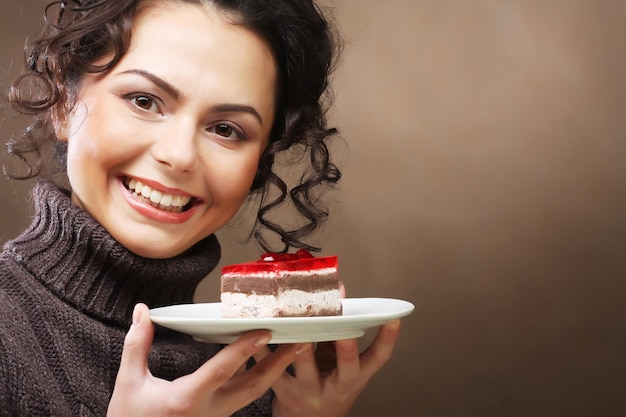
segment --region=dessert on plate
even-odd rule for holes
[[[226,266],[222,268],[221,291],[222,314],[224,318],[257,318],[335,316],[342,314],[341,293],[342,284],[338,277],[337,256],[315,257],[305,250],[300,250],[293,254],[266,253],[257,261]]]

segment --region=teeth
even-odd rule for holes
[[[152,191],[151,187],[145,186],[141,189],[141,195],[146,198],[150,198]]]
[[[163,198],[163,193],[155,190],[150,194],[149,198],[153,203],[157,203],[158,205],[161,201],[162,196]],[[142,193],[143,195],[143,190]]]
[[[187,204],[188,200],[186,203],[185,200],[186,200],[184,197],[180,196],[172,196],[172,198],[171,205],[177,207],[182,207]]]
[[[188,196],[172,195],[164,193],[160,191],[152,189],[150,186],[145,185],[135,179],[131,179],[126,181],[129,190],[134,191],[135,195],[143,197],[149,200],[153,206],[165,209],[179,209],[187,205],[192,199]]]
[[[168,194],[164,194],[161,198],[160,203],[161,205],[166,206],[170,206],[172,202],[173,196]]]

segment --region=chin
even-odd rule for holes
[[[146,249],[146,248],[135,250],[130,251],[141,257],[152,259],[166,259],[173,258],[185,252],[183,251],[168,251],[167,249],[161,250],[153,248]]]
[[[157,245],[145,245],[149,243],[156,241],[156,239],[146,239],[145,241],[139,242],[125,242],[122,240],[118,240],[127,250],[141,257],[153,259],[166,259],[175,257],[185,252],[189,248],[187,247],[183,248],[167,246],[168,247],[161,247]]]

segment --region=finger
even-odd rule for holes
[[[260,362],[264,359],[272,354],[272,353],[271,349],[267,346],[261,347],[258,351],[253,354],[253,357],[256,363]]]
[[[234,395],[240,395],[242,393],[248,396],[248,401],[252,401],[258,398],[280,380],[287,380],[292,377],[285,370],[296,359],[296,351],[299,345],[281,345],[274,351],[255,364],[252,368],[241,374],[236,375],[221,388],[222,392],[228,392]]]
[[[149,311],[147,306],[143,304],[139,304],[135,306],[133,314],[133,322],[125,338],[121,359],[120,367],[117,378],[119,383],[126,384],[139,380],[149,374],[148,363],[148,357],[153,339],[154,335],[154,327],[149,317]]]
[[[198,391],[207,390],[213,391],[219,388],[236,374],[247,362],[252,356],[267,345],[271,339],[271,332],[264,330],[246,333],[233,343],[223,349],[211,359],[203,364],[198,370],[189,376],[193,381],[196,386]]]
[[[282,393],[284,388],[290,387],[292,382],[293,378],[288,372],[283,372],[274,382],[271,387],[276,394],[280,392]],[[273,353],[271,349],[266,346],[253,355],[253,357],[256,363],[255,367],[260,365],[263,361],[269,358]],[[298,352],[298,349],[295,350]]]
[[[293,389],[296,377],[301,385],[314,389],[319,388],[320,381],[319,372],[315,357],[315,345],[312,343],[304,343],[297,346],[295,353],[295,359],[292,363],[295,371],[295,377],[286,372],[274,381],[271,387],[278,397],[288,397]],[[255,355],[255,359],[258,364],[269,357],[272,353],[267,347]]]
[[[396,320],[381,326],[375,339],[372,344],[361,356],[361,371],[365,374],[368,379],[375,373],[390,359],[396,344],[400,331],[400,320]]]
[[[239,368],[236,373],[238,373],[236,374],[242,373],[246,371],[248,367],[248,363],[243,363]]]
[[[305,343],[300,346],[296,353],[296,359],[294,363],[295,377],[301,386],[306,390],[318,390],[320,386],[320,372],[318,366],[314,344],[310,343]]]
[[[337,368],[337,378],[342,384],[349,385],[355,384],[359,379],[361,371],[361,365],[358,346],[356,339],[347,339],[345,340],[340,340],[336,342]]]

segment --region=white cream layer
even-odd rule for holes
[[[287,290],[275,296],[271,295],[244,294],[240,293],[225,292],[221,294],[222,310],[223,317],[230,318],[271,317],[277,317],[281,311],[283,316],[298,316],[307,315],[307,306],[313,306],[314,310],[323,309],[329,309],[336,310],[341,308],[341,299],[339,290],[335,290],[309,293],[298,290]]]

